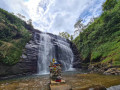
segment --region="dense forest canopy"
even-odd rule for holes
[[[74,42],[76,45],[79,51],[82,58],[85,62],[93,64],[99,62],[101,64],[105,64],[109,65],[118,66],[120,65],[120,0],[106,0],[106,1],[103,5],[103,11],[102,15],[98,18],[84,30],[82,31],[84,32],[80,32],[80,35],[76,38],[75,38]]]

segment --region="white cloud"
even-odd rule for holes
[[[20,13],[26,16],[27,17],[29,17],[28,13],[29,13],[27,8],[24,4],[24,0],[1,0],[0,3],[0,8],[2,8],[10,12],[14,12],[15,14]]]
[[[33,22],[34,27],[39,29],[43,31],[52,32],[50,33],[59,34],[57,33],[65,31],[71,34],[73,34],[74,30],[74,25],[76,21],[79,17],[79,16],[83,18],[84,19],[86,18],[85,22],[88,22],[91,17],[100,15],[101,11],[102,11],[101,8],[102,3],[106,0],[99,0],[101,1],[95,0],[1,0],[0,5],[0,7],[12,12],[19,13],[23,14],[24,15],[28,18],[30,18],[34,21]],[[89,13],[84,13],[87,12]]]
[[[87,10],[84,10],[88,12],[83,12],[81,15],[80,15],[84,21],[84,24],[86,24],[91,20],[89,19],[94,18],[100,16],[102,12],[102,5],[105,0],[100,0],[102,1],[94,1],[93,4],[90,4],[92,5],[85,9]]]

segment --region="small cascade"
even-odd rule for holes
[[[35,39],[37,40],[35,40],[39,46],[38,61],[38,74],[48,74],[49,72],[49,67],[50,63],[54,57],[57,61],[58,62],[62,64],[62,67],[63,71],[72,70],[72,63],[74,58],[73,57],[73,53],[70,47],[70,46],[69,42],[65,39],[55,35],[44,33],[39,33],[38,35],[38,33],[35,35]]]

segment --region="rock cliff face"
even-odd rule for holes
[[[38,54],[38,45],[34,42],[34,38],[32,37],[34,37],[34,33],[39,31],[35,30],[33,30],[32,32],[32,36],[31,40],[27,43],[24,50],[23,51],[23,55],[22,53],[20,61],[16,64],[12,66],[10,66],[0,63],[0,78],[6,77],[5,78],[9,77],[13,77],[19,75],[26,75],[33,74],[37,72],[37,60],[38,56],[37,58]]]
[[[79,51],[78,50],[75,44],[71,42],[70,41],[72,51],[74,55],[73,66],[75,68],[82,68],[81,62],[82,60],[80,57]]]
[[[0,77],[10,77],[8,76],[12,77],[20,75],[26,75],[38,73],[38,65],[42,66],[42,63],[38,64],[38,60],[41,59],[43,50],[44,46],[43,49],[40,45],[41,44],[40,39],[43,39],[42,34],[43,33],[37,30],[30,31],[32,32],[32,37],[30,41],[26,44],[22,54],[21,57],[20,61],[15,65],[11,66],[3,65],[5,64],[0,63]],[[64,62],[63,68],[65,69],[67,66],[67,64],[69,68],[68,61],[69,63],[69,59],[73,58],[73,67],[75,68],[79,68],[81,67],[80,62],[81,61],[80,58],[78,51],[75,45],[69,41],[60,37],[60,36],[55,35],[48,33],[46,34],[49,36],[51,44],[53,44],[51,50],[50,48],[50,53],[47,55],[51,55],[51,54],[53,51],[55,55],[53,55],[57,60],[58,58],[58,62]],[[72,54],[73,55],[71,58],[71,51],[69,52],[70,49],[73,51]],[[49,59],[53,59],[51,58],[53,57],[49,58]],[[65,61],[60,61],[63,60]],[[69,49],[67,48],[71,48]],[[40,52],[42,53],[39,53]]]

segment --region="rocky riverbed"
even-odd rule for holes
[[[113,89],[118,88],[119,88],[119,89],[115,89],[118,90],[120,89],[120,87],[120,86],[114,87],[110,87],[113,86],[120,85],[120,76],[108,75],[92,74],[82,73],[81,75],[81,72],[66,72],[64,73],[63,74],[63,78],[66,80],[67,84],[71,85],[72,89],[75,90],[93,90],[93,88],[96,88],[96,90],[103,89],[101,90],[106,90],[106,89],[104,88],[110,88],[108,89],[107,90],[115,90]],[[34,75],[32,76],[24,77],[13,79],[6,80],[0,81],[0,90],[49,90],[49,84],[50,80],[49,75]]]
[[[70,74],[70,71],[67,75],[65,72],[64,77],[65,79],[69,85],[71,85],[73,90],[87,90],[91,89],[89,90],[94,90],[93,88],[95,88],[95,90],[105,90],[110,87],[113,86],[119,85],[120,85],[120,80],[120,76],[110,75],[96,74],[94,73],[93,75],[92,73],[90,74],[85,73],[83,74],[78,73],[74,74]],[[119,90],[120,87],[120,86],[116,87],[113,88],[119,88],[117,89],[109,89],[106,90],[115,90]]]

